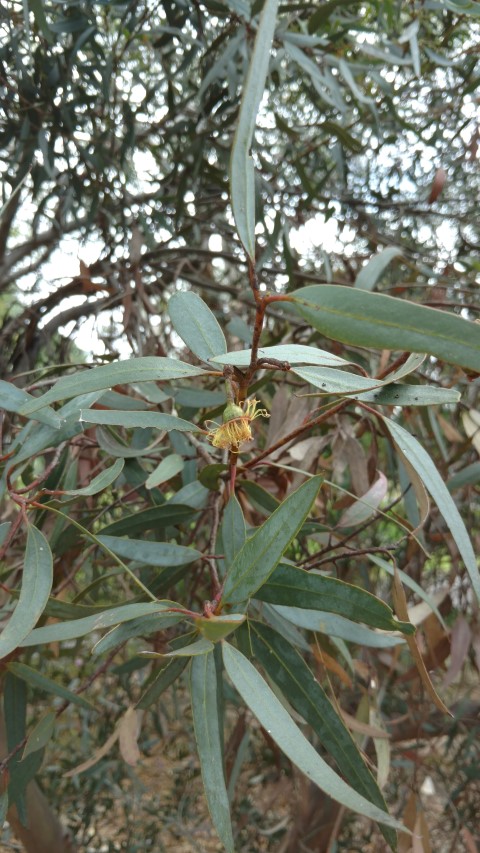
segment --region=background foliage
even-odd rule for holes
[[[196,739],[210,813],[226,849],[315,850],[365,848],[373,829],[329,800],[329,763],[350,786],[344,804],[363,814],[357,795],[389,809],[436,850],[474,849],[478,803],[478,593],[479,374],[478,283],[478,2],[434,0],[409,5],[398,3],[151,2],[27,2],[1,3],[0,71],[4,88],[1,144],[0,301],[3,426],[2,597],[4,632],[0,639],[9,788],[2,802],[13,828],[12,802],[24,822],[28,810],[24,787],[36,774],[53,805],[71,803],[78,818],[71,828],[81,849],[142,849],[182,843],[186,849],[219,849],[186,782],[199,779]],[[258,396],[271,418],[254,420],[254,441],[230,457],[207,442],[205,421],[222,419],[226,384],[239,398]],[[437,821],[424,816],[432,777],[441,814]],[[294,770],[312,762],[311,779],[321,766],[323,793]],[[115,809],[121,840],[110,839],[102,816]],[[166,787],[154,759],[169,755],[173,783]],[[386,827],[370,843],[380,851],[395,838]],[[94,755],[96,763],[63,777]],[[407,851],[412,843],[401,834],[398,848]],[[237,500],[229,496],[235,468]],[[217,782],[226,763],[226,790]],[[438,692],[455,715],[449,721]],[[141,657],[144,650],[172,657]],[[233,802],[234,843],[228,801]]]

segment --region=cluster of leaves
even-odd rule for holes
[[[143,712],[153,710],[165,690],[188,675],[194,729],[210,815],[227,852],[235,849],[224,761],[225,703],[242,701],[290,761],[335,802],[379,822],[392,849],[401,823],[386,812],[382,761],[375,780],[327,687],[326,670],[348,685],[370,665],[379,680],[415,661],[426,694],[444,712],[410,621],[404,586],[444,625],[433,597],[418,584],[439,530],[450,583],[467,575],[470,589],[480,599],[480,578],[471,538],[450,491],[478,482],[478,463],[466,466],[467,440],[452,472],[445,436],[458,443],[458,400],[480,365],[480,328],[472,319],[472,286],[451,290],[466,317],[372,291],[400,250],[388,248],[359,270],[352,287],[330,282],[297,288],[309,274],[292,259],[287,229],[338,185],[346,150],[361,152],[374,127],[384,141],[388,116],[411,127],[379,70],[390,63],[403,69],[397,80],[417,91],[405,69],[435,60],[420,50],[440,21],[423,13],[399,26],[388,4],[364,8],[336,3],[291,15],[273,0],[261,4],[205,2],[192,13],[187,3],[165,3],[157,23],[147,4],[78,3],[46,4],[25,4],[9,21],[11,39],[2,60],[15,58],[6,148],[20,134],[12,194],[3,211],[4,269],[7,285],[43,266],[64,234],[95,225],[106,254],[60,290],[61,297],[82,294],[86,301],[62,314],[56,325],[120,303],[135,357],[87,368],[71,367],[53,383],[42,368],[27,391],[10,381],[0,383],[5,422],[1,486],[7,513],[1,526],[5,623],[0,645],[6,671],[4,701],[10,782],[1,800],[3,814],[14,805],[26,821],[25,791],[67,706],[91,712],[89,689],[115,667],[124,680],[126,708],[96,761],[117,741],[128,763],[138,762],[136,742]],[[226,400],[223,383],[239,405],[255,393],[272,414],[269,425],[255,421],[255,444],[220,452],[209,445],[207,422],[222,415]],[[37,300],[36,309],[6,319],[5,354],[15,366],[32,364],[42,318],[58,300],[58,294]],[[211,261],[207,240],[215,233],[227,242],[225,280],[194,266],[192,244]],[[58,649],[62,655],[94,655],[79,683],[66,685],[51,675]],[[439,271],[419,266],[418,244],[402,236],[402,258],[423,284],[437,284]],[[29,191],[38,207],[31,236],[15,237],[12,224]],[[155,189],[139,186],[133,154],[144,150],[156,160]],[[293,142],[303,121],[314,123],[314,110],[321,112],[323,137],[302,151]],[[51,709],[27,726],[27,691],[57,696]],[[465,22],[451,0],[439,12],[453,21],[445,45],[461,40]],[[257,119],[269,71],[272,91],[279,89],[273,129],[266,111]],[[367,726],[381,756],[378,709],[366,688]],[[159,270],[171,299],[160,327],[149,324],[165,300],[154,291]],[[475,71],[450,64],[449,73],[463,75],[465,99]],[[35,50],[17,35],[25,20],[36,36]],[[185,284],[219,293],[211,307]],[[465,430],[475,438],[477,414],[472,399]],[[68,113],[81,102],[80,119],[68,133]],[[361,119],[365,125],[361,146],[349,131]],[[306,76],[285,86],[293,62]],[[476,536],[479,511],[472,506],[467,524]],[[137,85],[145,88],[136,116],[131,115]],[[179,289],[172,286],[180,258],[186,259]],[[282,293],[274,259],[291,283]],[[452,481],[445,483],[432,435]],[[377,34],[374,43],[351,36],[359,31]],[[368,71],[356,61],[362,52],[370,56]],[[19,99],[28,104],[20,127]],[[240,112],[234,101],[242,85]],[[358,711],[358,693],[349,710]]]

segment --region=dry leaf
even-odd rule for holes
[[[429,196],[427,202],[428,204],[432,204],[438,199],[442,192],[446,181],[446,171],[442,168],[437,169],[437,170],[433,180]]]
[[[416,626],[420,625],[429,617],[433,615],[430,603],[423,601],[408,608],[408,613],[409,621]],[[439,607],[449,593],[449,587],[444,587],[444,588],[435,592],[429,596],[430,600],[434,606]]]
[[[119,722],[118,727],[120,752],[125,762],[131,766],[135,766],[138,762],[141,756],[137,741],[141,728],[141,723],[143,716],[143,711],[130,706]]]
[[[428,827],[423,809],[420,807],[417,812],[417,815],[413,832],[412,845],[412,853],[433,853],[430,844]]]
[[[469,650],[472,637],[472,633],[469,624],[462,615],[456,621],[453,627],[451,637],[451,656],[450,665],[443,679],[443,686],[446,687],[453,683],[453,682],[459,674],[467,657]]]
[[[480,456],[480,413],[472,409],[467,412],[462,412],[462,421],[466,434],[470,438],[475,449]]]
[[[96,750],[92,756],[84,762],[62,775],[66,778],[68,778],[85,771],[93,766],[105,756],[106,756],[118,739],[119,735],[118,726],[107,740],[102,747]]]
[[[360,721],[340,708],[341,715],[347,727],[352,731],[372,738],[384,739],[388,740],[390,736],[387,731],[374,725]]]
[[[467,853],[479,853],[479,851],[474,838],[471,832],[466,827],[462,827],[461,834],[467,850]]]
[[[452,716],[450,712],[436,692],[424,663],[423,658],[419,650],[414,636],[406,636],[406,640],[423,684],[427,692],[434,703],[442,712]],[[397,618],[403,621],[408,621],[408,611],[405,593],[397,570],[396,564],[394,561],[394,573],[393,596]]]
[[[462,444],[464,442],[464,438],[458,430],[444,417],[436,412],[436,417],[446,439],[452,443],[458,443]]]
[[[411,792],[406,805],[402,818],[403,825],[411,832],[413,832],[415,826],[417,814],[417,795],[413,792]],[[411,835],[401,832],[398,836],[398,853],[410,853],[412,846],[412,840]]]
[[[312,646],[312,651],[317,661],[327,670],[336,674],[339,678],[349,689],[353,689],[353,684],[351,678],[341,665],[339,664],[337,660],[330,655],[323,649],[316,646]]]
[[[382,733],[381,737],[375,736],[373,740],[377,759],[377,783],[380,789],[384,788],[388,780],[391,763],[391,748],[388,736],[385,738],[386,732],[382,731],[382,721],[380,716],[374,707],[370,707],[369,716],[369,720],[371,725],[378,728]]]

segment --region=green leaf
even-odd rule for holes
[[[111,456],[125,459],[132,458],[139,458],[143,456],[151,456],[166,448],[158,446],[158,437],[156,434],[154,440],[149,444],[146,443],[143,447],[135,446],[131,442],[128,446],[122,441],[118,441],[107,428],[103,428],[99,425],[96,430],[96,437],[99,447]]]
[[[199,617],[194,619],[195,625],[202,636],[214,643],[225,638],[239,628],[246,618],[246,614],[233,614],[216,616],[213,614],[208,617]]]
[[[159,656],[163,657],[185,657],[202,656],[211,652],[214,648],[213,643],[204,637],[200,637],[200,638],[189,644],[173,650],[172,651]]]
[[[225,393],[222,389],[217,391],[198,388],[182,387],[173,389],[173,397],[177,405],[189,408],[199,409],[209,407],[222,406],[222,411],[225,405]]]
[[[78,706],[90,711],[94,710],[94,705],[90,702],[54,681],[41,673],[40,671],[20,662],[12,662],[6,665],[8,670],[34,688],[60,697]]]
[[[220,475],[227,470],[227,465],[223,463],[212,463],[207,465],[198,473],[198,479],[203,486],[212,491],[216,491],[219,489]]]
[[[54,731],[56,716],[55,712],[47,712],[38,722],[30,734],[27,741],[23,752],[22,761],[30,754],[44,748],[52,737]]]
[[[229,499],[223,515],[221,530],[221,535],[222,549],[226,567],[230,567],[238,553],[245,543],[246,537],[246,527],[242,509],[238,500],[234,494]]]
[[[313,729],[322,745],[335,760],[344,777],[356,790],[379,808],[386,810],[386,805],[378,785],[364,762],[354,741],[342,720],[300,653],[282,636],[268,626],[257,622],[249,622],[249,635],[253,653],[269,677],[276,683],[293,707]],[[390,846],[395,847],[396,839],[395,833],[385,828],[384,835]]]
[[[222,731],[223,721],[219,717],[217,702],[217,676],[213,652],[193,659],[192,658],[190,684],[194,730],[200,761],[203,782],[208,806],[213,823],[227,853],[234,853],[234,844],[231,823],[229,801],[225,781],[222,750]]]
[[[6,789],[0,796],[0,827],[3,827],[7,817],[8,805],[9,805],[8,800],[8,792]]]
[[[353,393],[376,388],[383,383],[381,381],[344,371],[328,368],[324,368],[313,366],[307,366],[299,368],[292,368],[292,372],[307,382],[322,389],[325,394],[353,394]]]
[[[125,539],[113,536],[103,535],[98,535],[98,540],[120,557],[129,559],[142,564],[165,568],[186,565],[202,557],[201,552],[191,547],[161,542],[132,539]]]
[[[398,449],[402,455],[415,470],[436,503],[447,525],[450,530],[467,569],[477,598],[480,600],[480,575],[477,564],[477,560],[467,530],[458,510],[441,476],[429,455],[416,439],[406,430],[394,421],[384,417],[384,421]]]
[[[5,722],[6,746],[6,752],[10,752],[24,739],[26,732],[26,714],[27,700],[25,683],[8,671],[3,684],[3,707]],[[25,788],[31,777],[31,760],[27,760],[26,765],[21,762],[20,751],[13,755],[8,764],[9,776],[8,794],[9,798],[9,805],[16,804],[21,822],[26,825],[27,818],[25,798]]]
[[[422,587],[405,572],[397,567],[396,571],[403,585],[408,587],[419,596],[422,600],[426,602],[431,609],[435,614],[446,632],[448,632],[447,626],[443,617],[434,601],[430,595],[422,589]],[[394,568],[393,564],[379,557],[375,554],[370,554],[369,559],[392,577],[394,577]]]
[[[5,718],[6,729],[7,751],[12,750],[24,738],[26,730],[26,719],[27,693],[25,683],[11,673],[7,673],[3,687],[3,707]],[[19,754],[13,757],[14,762],[19,762]]]
[[[8,534],[11,527],[11,522],[2,522],[4,523],[0,523],[0,546],[2,546]]]
[[[153,428],[165,431],[177,430],[182,431],[201,431],[199,427],[192,423],[172,415],[156,412],[130,411],[87,409],[80,410],[80,421],[88,423],[115,426],[122,426],[125,428]]]
[[[329,338],[357,346],[414,352],[426,352],[440,359],[477,371],[480,361],[480,326],[453,314],[381,294],[372,293],[337,285],[323,285],[302,288],[289,298],[294,305],[296,311],[315,328]]]
[[[92,649],[92,655],[99,655],[107,652],[119,645],[123,645],[128,640],[140,636],[144,636],[161,631],[178,623],[183,618],[181,614],[173,613],[157,614],[141,617],[121,624],[116,626],[106,634],[96,643]]]
[[[82,394],[111,388],[115,385],[146,381],[160,381],[204,375],[207,371],[175,359],[149,356],[121,361],[110,364],[92,368],[87,371],[82,370],[61,378],[49,391],[22,407],[20,414],[28,415],[43,408],[50,403],[69,398]]]
[[[95,495],[113,483],[117,478],[123,469],[124,465],[124,459],[118,459],[113,465],[105,469],[92,480],[88,486],[78,489],[68,490],[64,493],[68,495],[89,496]]]
[[[31,402],[35,402],[36,398],[21,389],[16,387],[13,383],[2,380],[0,380],[0,408],[12,412],[18,413],[26,405]],[[39,412],[35,417],[37,421],[57,429],[61,426],[62,420],[53,409],[47,407]]]
[[[203,361],[207,361],[212,357],[226,352],[227,348],[225,337],[221,328],[213,313],[206,303],[193,291],[173,293],[168,303],[168,311],[175,331],[194,354]]]
[[[242,97],[237,128],[233,144],[230,168],[230,183],[232,210],[239,236],[246,252],[252,262],[255,258],[255,201],[254,168],[251,154],[251,150],[257,114],[264,92],[272,43],[275,29],[278,0],[265,0]]]
[[[137,708],[146,709],[152,704],[157,701],[160,695],[173,683],[177,680],[187,665],[190,660],[186,657],[179,657],[175,658],[165,658],[157,660],[159,665],[151,674],[144,685],[144,691],[136,706]],[[174,648],[178,648],[190,644],[191,640],[196,636],[196,632],[191,632],[172,639],[170,645]]]
[[[294,364],[309,364],[336,367],[346,366],[351,363],[340,357],[312,346],[290,344],[292,345],[278,345],[258,348],[258,358],[269,358]],[[240,367],[249,367],[251,359],[251,349],[246,349],[217,356],[210,360],[216,363],[234,365]]]
[[[480,483],[480,462],[474,462],[458,471],[447,481],[447,488],[451,491],[469,485]]]
[[[335,637],[357,644],[373,648],[388,648],[397,646],[404,643],[403,639],[359,625],[343,616],[328,612],[281,605],[272,605],[278,613],[298,627],[324,634],[328,636]]]
[[[176,658],[164,659],[164,664],[159,671],[155,671],[153,680],[148,684],[136,706],[138,709],[148,709],[153,703],[157,701],[160,695],[177,680],[187,665],[190,660],[186,657],[178,657]]]
[[[414,627],[409,623],[397,621],[388,605],[372,594],[358,587],[334,578],[328,577],[280,563],[270,577],[267,583],[262,586],[255,596],[259,600],[275,604],[325,612],[335,613],[356,622],[362,622],[372,627],[390,631],[398,630],[406,634],[414,633]]]
[[[79,421],[79,409],[93,405],[100,395],[100,391],[90,394],[82,395],[71,400],[58,411],[63,425],[58,429],[43,425],[38,427],[32,423],[28,424],[17,436],[12,444],[12,449],[20,448],[13,459],[15,464],[35,456],[47,447],[57,446],[63,442],[83,431],[83,427]]]
[[[22,584],[18,601],[14,611],[0,637],[0,658],[5,657],[20,646],[22,642],[34,627],[44,610],[50,594],[53,580],[53,559],[47,539],[35,526],[28,525],[27,541],[22,579]]]
[[[395,258],[403,256],[403,252],[399,247],[389,246],[371,258],[369,262],[361,269],[356,278],[353,287],[363,290],[370,291],[374,289],[389,265]]]
[[[147,489],[153,488],[171,479],[184,469],[184,459],[179,454],[171,454],[171,455],[162,460],[146,480],[145,485]]]
[[[132,515],[128,515],[102,528],[100,532],[103,535],[129,535],[153,529],[162,529],[171,525],[176,525],[183,522],[194,514],[195,510],[189,506],[181,504],[174,504],[168,503],[145,510]]]
[[[99,402],[101,406],[109,409],[130,410],[135,411],[149,409],[149,404],[143,400],[128,395],[128,394],[116,392],[117,391],[108,390],[103,392],[99,398]]]
[[[74,639],[104,628],[111,628],[117,624],[144,616],[167,611],[173,606],[178,607],[178,605],[168,601],[147,603],[128,604],[106,610],[102,613],[42,627],[34,630],[21,643],[22,648],[39,644],[55,642]]]
[[[247,658],[228,643],[223,642],[223,658],[226,671],[233,684],[249,708],[269,734],[291,761],[312,781],[330,797],[348,808],[394,829],[402,829],[402,825],[383,810],[370,802],[354,790],[333,771],[304,736],[279,700]]]
[[[269,492],[253,480],[237,479],[237,487],[245,491],[253,504],[262,511],[273,512],[280,506],[280,501]]]
[[[382,405],[410,406],[408,407],[452,404],[458,403],[461,394],[453,389],[430,386],[392,383],[373,391],[367,391],[355,396],[355,400]]]
[[[34,16],[35,22],[42,34],[49,44],[54,43],[54,37],[46,19],[43,0],[28,0],[28,4]]]
[[[254,594],[266,581],[277,565],[285,551],[302,526],[319,491],[322,481],[321,477],[313,477],[288,497],[257,531],[245,543],[235,558],[227,574],[222,599],[223,605],[243,602]]]

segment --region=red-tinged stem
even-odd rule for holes
[[[289,443],[296,438],[314,427],[326,421],[333,415],[343,410],[348,404],[350,400],[345,400],[330,408],[319,416],[303,424],[259,454],[253,459],[243,464],[244,469],[252,468],[258,463],[273,452]]]

